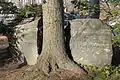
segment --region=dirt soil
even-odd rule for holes
[[[40,74],[38,70],[36,69],[33,70],[32,67],[28,66],[24,66],[24,67],[17,69],[5,71],[0,71],[0,80],[87,80],[84,74],[84,76],[79,76],[71,71],[67,70],[61,70],[63,69],[56,70],[58,71],[54,73],[50,73],[50,75],[49,76],[44,74]]]

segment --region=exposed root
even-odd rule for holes
[[[61,57],[56,58],[50,55],[42,55],[41,57],[40,55],[39,61],[40,61],[38,65],[37,63],[37,67],[38,69],[44,76],[48,76],[48,77],[52,74],[57,72],[58,73],[62,71],[66,73],[68,73],[68,75],[75,76],[79,76],[85,74],[86,74],[86,72],[73,62],[70,60],[66,58],[61,59]]]
[[[46,76],[50,76],[50,74],[56,72],[56,71],[59,67],[58,64],[57,64],[55,59],[50,56],[40,56],[39,60],[39,64],[37,64],[37,67],[40,72],[42,72],[42,74],[44,74]]]

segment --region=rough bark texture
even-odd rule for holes
[[[64,41],[63,34],[63,19],[62,15],[63,11],[62,8],[63,10],[62,4],[64,3],[60,0],[48,0],[48,2],[46,2],[43,6],[43,45],[42,52],[39,58],[39,60],[37,66],[39,70],[44,72],[47,76],[48,75],[53,72],[55,72],[59,69],[60,70],[69,70],[73,72],[73,73],[77,73],[79,74],[84,73],[84,71],[68,58],[65,51]]]

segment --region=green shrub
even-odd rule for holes
[[[113,45],[115,46],[119,46],[120,48],[120,22],[119,22],[115,24],[114,27],[114,31],[116,35],[115,37],[114,35]]]
[[[3,0],[4,1],[0,0],[0,14],[17,14],[18,12],[17,6],[16,6],[11,2],[6,2]]]
[[[84,67],[88,72],[87,80],[119,80],[120,78],[120,66],[116,67],[112,66],[98,67],[92,66],[84,66]]]
[[[31,5],[27,5],[23,8],[20,9],[20,14],[21,16],[26,18],[27,17],[40,17],[42,13],[42,5],[32,4]]]
[[[87,0],[81,1],[76,0],[72,3],[76,6],[73,6],[78,9],[79,9],[80,13],[80,14],[84,15],[89,13],[89,5],[88,7],[89,4]]]
[[[20,14],[19,15],[19,10],[18,9],[13,3],[9,2],[5,2],[4,0],[2,1],[0,0],[0,8],[1,6],[0,10],[0,14],[3,14],[4,16],[3,20],[1,22],[0,20],[0,34],[5,35],[8,37],[9,42],[9,46],[8,50],[10,55],[10,57],[19,57],[21,53],[20,54],[20,50],[19,52],[17,45],[18,43],[17,39],[18,40],[17,36],[15,35],[17,27],[15,26],[18,25],[22,20],[22,18]],[[4,21],[8,18],[10,17],[7,15],[11,14],[16,15],[15,19],[11,20],[10,21],[8,24],[3,24],[3,21]]]
[[[15,26],[11,24],[7,25],[3,24],[2,20],[0,23],[0,34],[7,36],[9,41],[9,46],[8,50],[9,54],[9,57],[19,57],[18,54],[20,54],[18,49],[16,48],[18,48],[17,45],[18,42],[17,41],[18,38],[17,37],[15,34],[16,30],[15,32],[16,28]]]

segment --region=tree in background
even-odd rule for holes
[[[99,19],[100,13],[100,1],[98,0],[89,0],[89,15],[91,18],[95,18]]]
[[[100,15],[100,1],[98,0],[75,0],[71,2],[76,6],[73,7],[77,8],[81,15],[86,15],[90,17],[91,18],[97,18],[98,19]]]
[[[42,13],[42,6],[40,5],[34,4],[30,4],[32,5],[26,5],[25,7],[21,8],[20,9],[20,15],[25,18],[33,17],[37,18],[35,17],[41,17]]]

